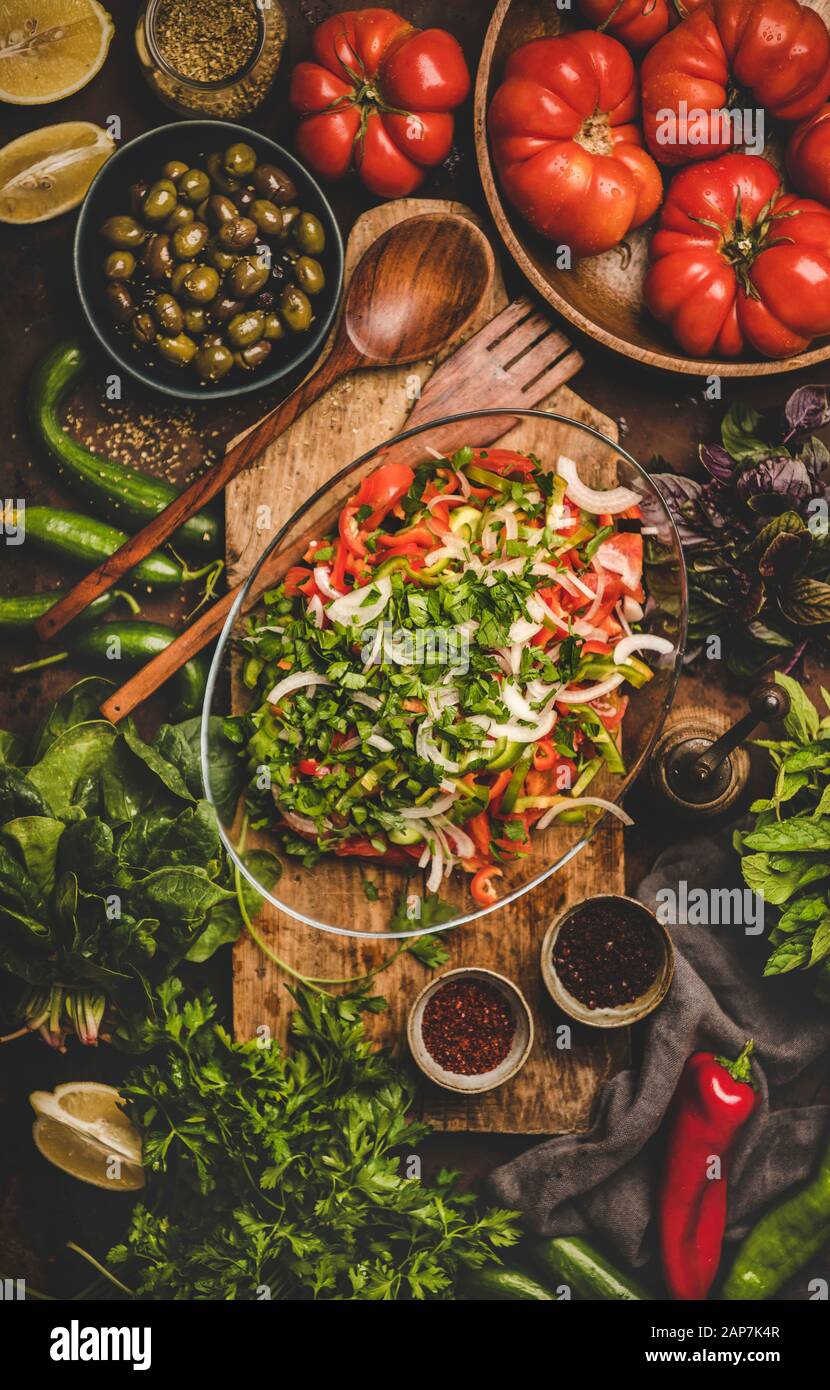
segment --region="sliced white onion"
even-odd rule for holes
[[[533,724],[528,728],[525,723],[511,722],[501,724],[494,722],[486,716],[473,716],[470,721],[479,724],[493,739],[506,738],[513,742],[528,743],[534,742],[546,737],[556,723],[557,715],[554,707],[555,695],[540,712],[532,712]]]
[[[546,517],[546,525],[548,529],[558,532],[574,529],[579,523],[579,517],[567,511],[561,502],[550,505]]]
[[[353,623],[360,627],[366,626],[381,614],[389,602],[392,592],[392,583],[389,576],[384,576],[371,583],[338,598],[329,605],[327,611],[329,618],[333,621],[346,625]],[[370,599],[369,595],[373,589],[377,591],[376,597]]]
[[[626,619],[630,622],[638,622],[642,620],[644,613],[643,607],[637,600],[629,596],[625,596],[622,601],[622,608]]]
[[[378,733],[371,733],[366,740],[367,744],[384,753],[388,753],[394,750],[394,744],[386,738]]]
[[[321,565],[314,568],[313,573],[315,583],[317,587],[324,596],[330,599],[335,599],[342,596],[343,591],[335,588],[331,583],[331,571],[329,567]]]
[[[316,840],[317,834],[317,826],[314,820],[284,808],[277,802],[280,813],[288,825],[303,837],[310,837]]]
[[[614,648],[614,660],[617,665],[623,663],[632,652],[639,650],[651,650],[664,655],[674,651],[673,643],[667,639],[657,635],[645,634],[634,634],[620,640]]]
[[[529,621],[523,618],[517,618],[511,625],[509,632],[511,644],[520,646],[526,643],[541,630],[543,625],[540,621],[536,622]]]
[[[501,688],[500,697],[509,711],[516,719],[531,722],[536,718],[535,713],[526,699],[516,687],[509,683],[505,683]]]
[[[324,611],[322,602],[318,594],[314,594],[309,601],[307,608],[307,612],[314,624],[315,628],[322,629],[324,622]]]
[[[429,511],[432,512],[433,508],[443,502],[459,502],[463,503],[466,500],[462,494],[444,493],[439,493],[426,504]]]
[[[602,808],[617,817],[624,824],[629,826],[634,824],[633,819],[619,806],[603,798],[588,796],[583,797],[563,798],[561,802],[547,810],[536,824],[538,829],[545,829],[555,817],[565,811],[579,808],[583,806],[594,806]]]
[[[458,793],[454,792],[443,795],[430,804],[404,808],[398,812],[402,819],[409,820],[430,819],[437,815],[443,815],[453,804],[457,797]]]
[[[614,608],[614,614],[624,633],[627,637],[632,635],[631,628],[625,616],[623,608],[622,602],[618,602]]]
[[[577,465],[573,460],[565,456],[560,456],[557,465],[557,473],[565,479],[567,484],[567,494],[577,506],[591,513],[603,513],[615,515],[641,502],[639,494],[630,489],[621,486],[608,490],[597,490],[584,485],[579,477]]]
[[[286,696],[304,687],[321,686],[329,686],[333,683],[321,674],[310,671],[298,671],[287,676],[276,685],[272,689],[266,698],[268,703],[277,704]]]
[[[606,578],[604,574],[599,574],[597,578],[597,587],[593,601],[584,616],[586,622],[592,622],[601,606],[606,587]]]
[[[520,556],[494,561],[484,566],[478,565],[478,570],[474,560],[469,563],[468,568],[482,575],[486,586],[491,587],[496,583],[498,574],[514,575],[523,571],[526,563],[525,557]]]
[[[440,843],[436,843],[433,849],[432,856],[432,862],[426,884],[427,893],[435,893],[439,890],[442,881],[444,864],[444,854]]]
[[[417,862],[419,868],[425,868],[430,859],[431,855],[429,844],[426,844]]]
[[[451,773],[456,773],[460,771],[460,764],[446,757],[432,738],[433,721],[427,720],[419,726],[416,736],[416,750],[419,756],[425,761],[431,762]]]
[[[495,552],[499,545],[499,535],[496,529],[496,523],[502,522],[504,539],[508,541],[518,539],[518,523],[515,516],[515,505],[506,504],[493,510],[489,515],[488,522],[482,533],[482,546],[486,551]]]
[[[356,734],[346,739],[333,751],[337,754],[350,751],[360,746],[360,738]]]
[[[560,691],[557,697],[558,703],[575,704],[589,703],[594,700],[601,698],[621,684],[625,678],[620,674],[615,674],[596,684],[581,690],[567,689]]]
[[[370,652],[363,668],[364,673],[368,673],[373,667],[379,664],[384,642],[385,629],[384,624],[380,624],[377,628]]]
[[[355,703],[360,704],[373,711],[377,711],[381,708],[382,700],[363,691],[355,691],[351,693],[351,700]]]
[[[443,817],[439,817],[437,824],[443,832],[446,838],[452,842],[456,855],[461,858],[466,859],[474,857],[476,852],[474,843],[468,834],[462,829]]]

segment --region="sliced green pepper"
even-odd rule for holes
[[[534,751],[534,745],[527,745],[516,764],[510,781],[501,801],[501,812],[506,813],[512,812],[515,808],[527,775],[533,761]]]

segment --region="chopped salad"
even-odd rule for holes
[[[582,484],[575,462],[562,456],[552,474],[533,456],[500,448],[465,448],[449,459],[436,456],[417,468],[387,462],[368,475],[340,513],[337,532],[315,541],[278,586],[264,595],[264,610],[250,621],[242,680],[257,695],[250,713],[227,720],[228,733],[243,748],[251,769],[248,804],[253,824],[277,830],[284,850],[311,865],[326,852],[427,871],[426,891],[434,893],[457,864],[470,875],[473,900],[482,906],[496,902],[503,865],[529,854],[533,828],[544,828],[560,815],[579,820],[596,806],[628,819],[614,803],[586,794],[601,767],[625,774],[620,735],[630,694],[653,677],[641,651],[671,652],[671,642],[636,630],[643,616],[643,537],[639,494],[625,487],[599,492]]]

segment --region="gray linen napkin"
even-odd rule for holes
[[[749,1037],[755,1040],[754,1078],[760,1086],[760,1104],[739,1141],[730,1175],[728,1238],[740,1238],[764,1206],[809,1176],[829,1136],[830,1105],[770,1109],[770,1095],[830,1050],[830,1008],[814,1001],[803,977],[761,978],[767,950],[763,934],[747,937],[742,926],[669,925],[677,953],[675,977],[667,1001],[646,1021],[641,1062],[614,1077],[605,1087],[593,1127],[585,1134],[556,1137],[533,1148],[491,1174],[490,1188],[500,1202],[523,1211],[529,1228],[544,1235],[591,1235],[628,1265],[642,1266],[654,1261],[653,1288],[659,1284],[654,1206],[656,1180],[661,1164],[661,1139],[658,1132],[688,1054],[701,1048],[736,1057]],[[661,854],[637,892],[639,899],[654,909],[659,890],[686,882],[689,890],[740,886],[737,858],[725,830],[720,837],[698,836]],[[793,1282],[789,1296],[805,1298],[805,1276]],[[810,1275],[828,1277],[826,1252]]]

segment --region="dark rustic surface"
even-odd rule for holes
[[[36,1154],[30,1142],[28,1092],[82,1076],[116,1082],[124,1060],[111,1051],[74,1048],[60,1058],[31,1038],[0,1051],[0,1275],[26,1275],[35,1287],[70,1290],[88,1282],[80,1261],[63,1253],[64,1241],[74,1238],[100,1255],[121,1230],[130,1199],[97,1192],[57,1173]],[[70,249],[74,219],[72,214],[22,230],[0,225],[0,358],[3,362],[1,496],[84,507],[56,481],[51,464],[36,455],[24,419],[25,388],[34,364],[46,349],[83,329],[72,280]],[[651,372],[582,341],[587,365],[571,385],[582,397],[619,422],[625,444],[644,463],[657,453],[681,471],[693,465],[699,440],[712,436],[721,410],[739,388],[724,382],[724,403],[704,401],[701,381]],[[274,402],[251,400],[233,411],[205,405],[193,411],[174,410],[126,382],[123,403],[105,407],[100,396],[105,366],[100,360],[72,408],[86,437],[97,431],[97,444],[118,442],[117,454],[179,481],[191,475],[205,456],[205,444],[217,452],[226,438]],[[103,70],[86,89],[53,107],[3,107],[3,141],[52,122],[83,118],[103,124],[111,114],[121,118],[123,140],[173,118],[144,86],[135,60],[132,31],[136,5],[125,0],[108,0],[117,31]],[[284,101],[289,65],[308,53],[311,25],[354,0],[284,0],[290,37],[276,89],[251,124],[290,147],[293,125]],[[35,647],[16,642],[3,652],[0,727],[26,727],[38,717],[49,700],[82,672],[67,666],[53,668],[38,678],[6,678],[7,667],[36,654]],[[397,8],[421,26],[444,24],[459,37],[474,69],[492,7],[488,0],[398,0]],[[486,214],[477,178],[469,105],[460,113],[456,149],[446,166],[430,175],[423,189],[426,196],[459,198]],[[520,1138],[435,1138],[430,1158],[458,1165],[473,1183],[524,1143]],[[628,870],[633,884],[660,846],[680,831],[654,812],[646,786],[630,799],[639,826],[629,837]],[[3,593],[21,593],[54,586],[70,577],[26,547],[6,552],[0,578]],[[742,397],[764,406],[781,403],[800,380],[788,375],[739,385]],[[333,192],[333,201],[345,235],[357,215],[374,201],[354,180]],[[722,693],[716,669],[707,681],[687,682],[684,694],[738,710],[741,697]],[[180,623],[193,599],[147,599],[144,616]],[[227,1000],[227,954],[198,974]],[[513,266],[504,265],[511,291],[524,288]],[[813,1098],[815,1086],[805,1081],[804,1100]]]

